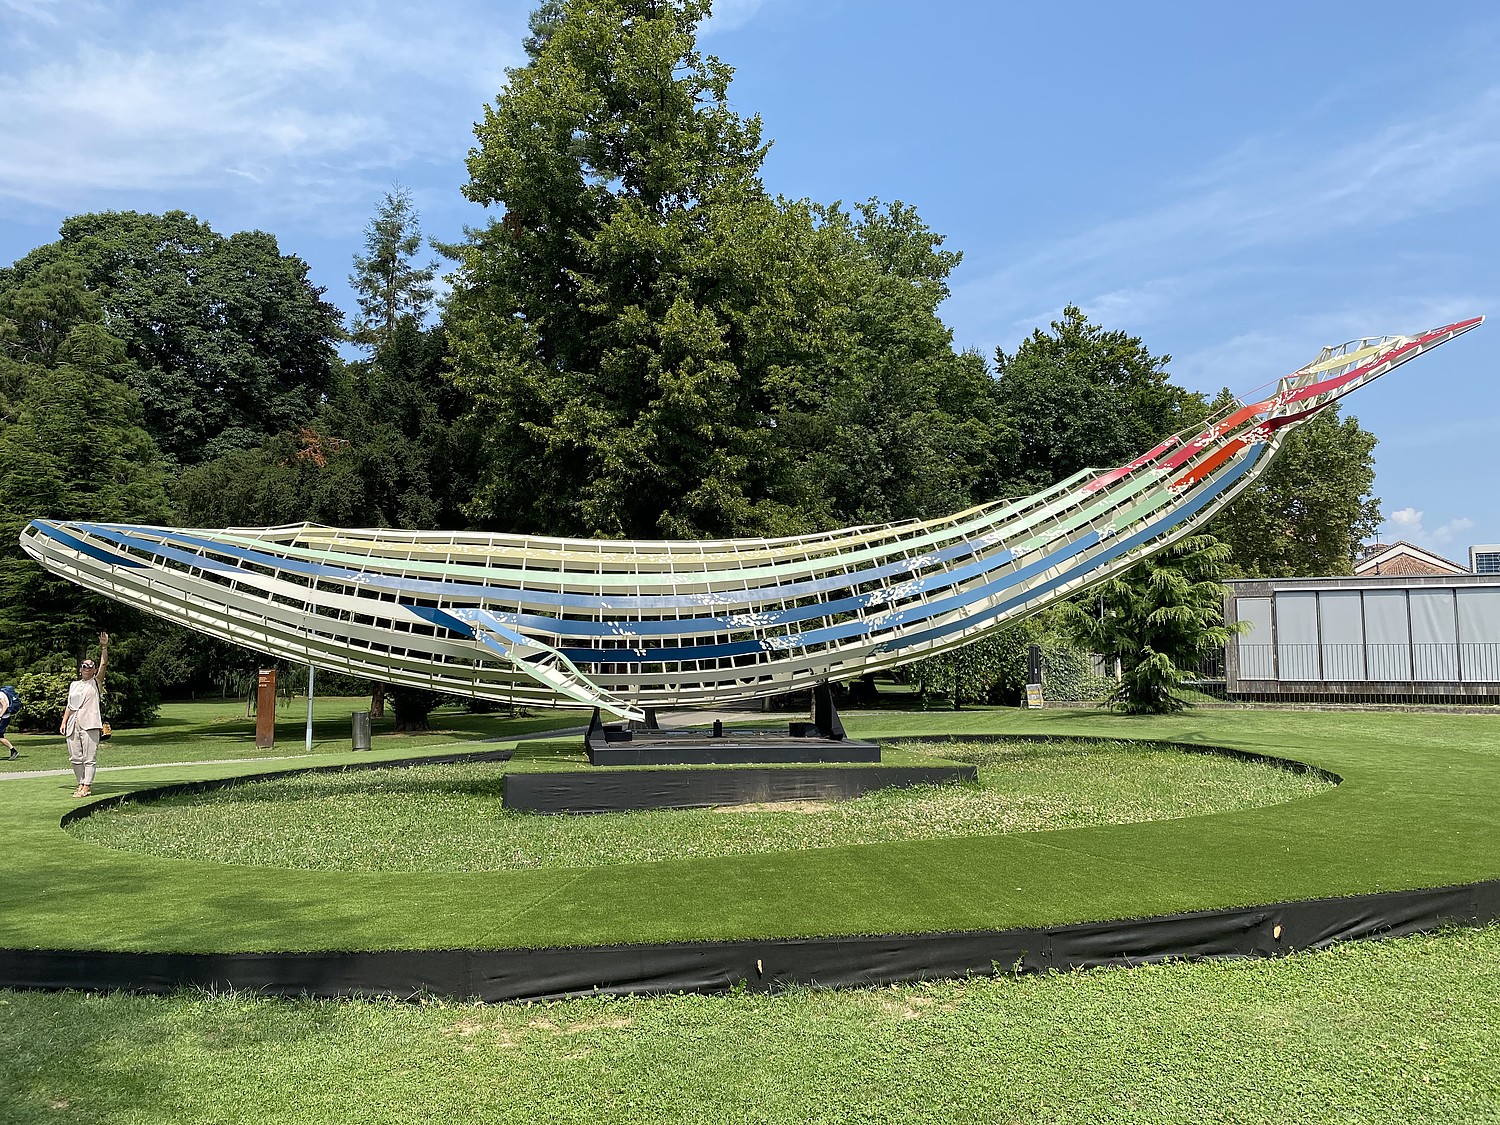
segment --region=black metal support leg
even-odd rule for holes
[[[813,687],[813,717],[815,726],[822,737],[840,742],[847,736],[834,703],[830,683],[822,682]]]

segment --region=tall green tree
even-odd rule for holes
[[[334,358],[333,342],[340,337],[339,313],[309,280],[306,262],[281,252],[273,235],[262,232],[241,232],[225,237],[183,211],[158,215],[111,211],[74,216],[63,222],[60,239],[34,251],[0,273],[0,300],[18,308],[62,273],[82,279],[82,300],[101,309],[110,332],[126,344],[128,384],[142,404],[144,427],[166,456],[190,465],[233,449],[253,447],[267,435],[285,432],[310,419],[330,388]],[[71,313],[54,325],[37,324],[29,336],[43,346],[57,339]]]
[[[164,523],[169,514],[161,456],[141,424],[141,407],[121,370],[131,366],[123,343],[97,322],[73,323],[61,339],[39,340],[37,324],[47,325],[42,335],[53,336],[51,325],[88,307],[86,300],[59,283],[57,311],[23,326],[9,321],[10,340],[29,341],[19,351],[37,361],[15,365],[22,391],[14,406],[14,419],[0,426],[0,676],[16,682],[23,673],[68,671],[101,628],[121,635],[111,670],[110,714],[118,720],[138,721],[148,717],[155,703],[154,686],[135,675],[147,651],[139,638],[145,623],[140,614],[49,575],[19,550],[19,533],[34,518]]]
[[[1187,700],[1178,692],[1185,672],[1192,670],[1200,659],[1222,648],[1239,627],[1223,622],[1223,576],[1231,550],[1210,535],[1196,535],[1181,540],[1069,604],[1065,612],[1091,650],[1120,660],[1122,679],[1114,700],[1119,709],[1136,714],[1182,710]]]
[[[792,533],[841,517],[892,519],[967,497],[988,439],[985,374],[977,356],[957,356],[935,311],[954,261],[908,207],[868,204],[853,212],[770,198],[758,178],[765,151],[758,119],[737,116],[727,102],[731,68],[696,49],[696,26],[709,9],[702,0],[558,0],[535,13],[527,64],[510,72],[506,93],[486,110],[470,160],[469,198],[504,212],[466,245],[450,310],[456,381],[474,397],[487,434],[486,473],[470,511],[478,519],[517,530],[646,537]]]
[[[752,519],[756,498],[745,478],[770,455],[769,417],[756,380],[735,363],[734,322],[763,309],[765,285],[745,282],[778,264],[762,252],[782,219],[757,180],[762,154],[758,119],[740,119],[726,103],[730,68],[696,50],[695,29],[709,7],[698,0],[608,0],[543,7],[533,22],[529,64],[509,71],[506,93],[486,110],[469,163],[468,198],[505,211],[466,247],[453,302],[452,326],[457,378],[479,399],[490,422],[490,449],[507,451],[506,470],[485,483],[475,513],[529,530],[617,535],[720,530],[719,512]]]
[[[422,243],[420,218],[409,191],[398,184],[387,192],[365,231],[365,252],[354,256],[354,272],[348,277],[358,299],[359,313],[355,318],[350,338],[373,351],[388,341],[403,317],[421,323],[434,301],[433,281],[438,268],[435,261],[421,266],[414,261]]]
[[[1287,434],[1275,459],[1258,480],[1209,522],[1210,531],[1233,550],[1233,572],[1250,577],[1307,577],[1350,574],[1361,543],[1378,533],[1380,525],[1379,499],[1373,495],[1375,436],[1362,428],[1355,417],[1341,418],[1336,402]],[[1215,411],[1234,401],[1227,389],[1214,402]]]
[[[938,307],[949,294],[947,279],[960,260],[908,205],[870,200],[847,212],[838,207],[813,208],[817,225],[813,267],[800,286],[817,296],[804,323],[807,344],[801,360],[776,374],[775,441],[800,478],[795,490],[816,526],[944,514],[991,497],[1000,428],[993,380],[978,353],[954,354],[951,332],[938,316]]]
[[[185,470],[176,485],[175,498],[185,520],[206,525],[283,523],[305,520],[335,524],[420,529],[462,526],[461,505],[472,497],[475,455],[471,436],[477,424],[464,418],[472,403],[444,377],[448,341],[441,323],[429,329],[422,322],[433,296],[431,283],[435,267],[413,264],[421,245],[420,218],[407,192],[399,187],[387,193],[365,230],[365,254],[356,253],[350,280],[361,300],[352,336],[368,350],[369,358],[338,364],[327,398],[314,417],[292,430],[265,437],[255,448],[232,450]]]
[[[365,525],[420,529],[457,528],[468,524],[461,507],[472,498],[478,465],[478,437],[483,420],[469,416],[471,401],[446,380],[448,338],[442,324],[423,329],[413,316],[403,316],[368,360],[349,364],[347,385],[332,401],[323,421],[329,432],[347,440],[358,467]]]
[[[1006,449],[1000,473],[1016,492],[1029,492],[1044,487],[1087,467],[1110,467],[1127,462],[1167,436],[1200,420],[1208,410],[1203,397],[1169,382],[1170,356],[1153,356],[1138,337],[1092,324],[1077,306],[1068,306],[1049,331],[1037,329],[1012,354],[996,349],[997,391],[1001,421],[1015,437]]]

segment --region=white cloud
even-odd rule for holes
[[[751,21],[764,5],[765,0],[716,0],[709,20],[701,26],[700,33],[706,37],[719,33],[732,31],[744,26]]]
[[[62,31],[26,42],[0,79],[0,198],[63,208],[96,204],[116,192],[146,192],[208,187],[244,192],[275,179],[281,200],[304,204],[370,196],[370,184],[388,183],[393,170],[412,160],[448,158],[467,147],[469,129],[485,100],[494,96],[496,71],[519,60],[519,21],[502,26],[481,7],[344,4],[302,8],[272,3],[247,7],[151,9],[149,13],[66,21]],[[45,24],[58,5],[8,3]]]
[[[1423,511],[1408,507],[1390,512],[1387,516],[1387,524],[1395,530],[1397,538],[1409,538],[1413,535],[1423,534],[1422,523],[1425,515]]]
[[[1468,545],[1468,533],[1476,526],[1474,520],[1466,517],[1457,517],[1429,530],[1424,524],[1425,512],[1413,507],[1407,507],[1389,512],[1386,517],[1386,536],[1391,539],[1403,539],[1418,546],[1443,553],[1454,548]]]
[[[1336,305],[1319,310],[1288,313],[1280,310],[1263,326],[1175,357],[1172,369],[1177,380],[1195,389],[1212,391],[1226,385],[1242,398],[1273,386],[1276,380],[1315,358],[1316,349],[1372,334],[1409,334],[1463,319],[1492,306],[1493,300],[1477,296],[1395,296],[1378,302]]]

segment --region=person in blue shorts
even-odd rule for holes
[[[14,760],[19,756],[15,746],[5,737],[8,727],[20,704],[19,697],[15,688],[11,685],[7,684],[0,687],[0,742],[8,751],[8,760]]]

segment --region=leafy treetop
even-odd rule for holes
[[[27,354],[45,355],[75,322],[87,321],[97,307],[112,334],[122,340],[133,366],[126,375],[144,410],[144,425],[164,453],[187,465],[228,450],[253,446],[263,435],[285,431],[308,419],[329,387],[334,361],[333,343],[340,335],[338,310],[321,299],[322,291],[307,281],[308,266],[295,256],[282,255],[272,234],[256,231],[223,236],[183,211],[158,215],[110,212],[76,215],[63,222],[60,240],[37,249],[0,274],[0,301],[23,314],[16,326]],[[50,303],[60,319],[37,319],[27,313],[29,296],[65,277],[82,282],[76,308]]]

